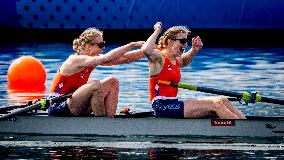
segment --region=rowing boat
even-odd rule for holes
[[[284,117],[268,117],[250,116],[245,120],[217,119],[216,118],[198,119],[184,119],[162,118],[155,118],[151,116],[142,117],[142,116],[135,117],[122,116],[118,115],[114,118],[106,117],[52,117],[45,114],[41,115],[25,115],[12,117],[8,119],[0,121],[0,133],[9,134],[30,134],[53,135],[90,135],[113,136],[126,136],[141,135],[146,136],[150,135],[157,136],[227,136],[232,137],[236,136],[249,137],[284,137]]]
[[[46,110],[51,103],[63,100],[72,96],[72,92],[58,97],[41,99],[35,103],[22,106],[12,106],[2,107],[1,113],[6,113],[0,117],[0,133],[11,134],[17,133],[22,134],[64,135],[87,135],[128,136],[137,135],[170,136],[227,136],[231,137],[235,136],[248,137],[284,137],[284,117],[273,117],[247,116],[248,119],[244,120],[222,119],[211,118],[195,119],[154,118],[153,112],[144,112],[121,115],[116,115],[115,118],[105,117],[55,117],[47,116],[47,114],[36,114],[22,115],[35,110]],[[179,83],[175,84],[171,82],[160,81],[159,83],[185,89],[205,92],[233,97],[247,105],[249,103],[262,102],[278,104],[284,105],[284,100],[276,99],[262,96],[256,92],[247,92],[239,93],[228,91]],[[6,114],[7,110],[13,109],[18,107],[18,110]]]

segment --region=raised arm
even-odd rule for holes
[[[158,57],[162,56],[159,53],[155,52],[154,47],[155,49],[155,43],[159,34],[161,33],[162,29],[162,24],[161,22],[157,22],[154,26],[154,30],[153,34],[149,37],[142,47],[142,49],[141,47],[143,53],[147,58],[150,61],[148,62],[152,62],[155,61]]]
[[[198,35],[197,37],[192,38],[192,47],[188,52],[184,53],[181,55],[182,59],[182,61],[180,61],[180,67],[184,67],[190,64],[192,61],[197,52],[203,47],[203,44],[201,39]]]

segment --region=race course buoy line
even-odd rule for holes
[[[8,89],[11,90],[22,90],[29,91],[40,90],[45,89],[46,74],[44,66],[41,61],[32,56],[23,56],[19,58],[18,58],[13,61],[9,67],[7,75],[8,85]]]

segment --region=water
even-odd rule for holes
[[[0,159],[104,159],[193,159],[250,158],[279,159],[284,158],[283,149],[283,139],[272,140],[250,139],[241,140],[221,138],[217,140],[211,138],[206,140],[197,138],[186,137],[174,139],[167,137],[132,137],[128,138],[122,137],[109,138],[105,137],[57,137],[45,137],[12,135],[8,136],[1,138],[0,152],[1,154]],[[262,95],[273,98],[283,99],[284,91],[284,48],[208,48],[204,47],[196,56],[191,65],[182,69],[182,82],[196,85],[238,92],[248,91],[256,91]],[[7,92],[7,81],[6,76],[8,68],[12,61],[17,58],[24,55],[31,55],[42,61],[45,67],[47,73],[46,90],[36,94],[47,95],[53,77],[57,69],[72,52],[72,46],[69,44],[58,43],[54,44],[34,44],[22,44],[4,47],[0,48],[0,106],[4,106],[24,103],[27,98],[34,95],[23,93],[18,94]],[[124,107],[128,107],[136,111],[140,111],[152,110],[149,103],[148,80],[148,61],[144,58],[128,64],[106,67],[100,66],[93,72],[90,79],[102,79],[108,76],[113,76],[119,79],[120,83],[120,93],[119,98],[118,111]],[[247,115],[268,116],[284,116],[284,106],[274,104],[262,103],[249,104],[248,106],[233,102],[239,109]],[[212,96],[212,95],[199,92],[179,89],[179,97],[182,99],[204,96]],[[108,51],[117,45],[111,45],[105,50]]]
[[[284,144],[274,139],[262,139],[244,138],[238,137],[234,138],[224,137],[219,138],[211,137],[175,137],[159,136],[155,137],[151,136],[113,137],[103,136],[51,136],[29,135],[10,135],[10,137],[2,136],[0,143],[1,159],[85,159],[252,159],[256,158],[271,159],[279,159],[284,158],[283,152]]]
[[[283,99],[284,91],[284,48],[204,48],[197,55],[190,66],[182,68],[182,82],[196,85],[238,92],[249,91],[256,91],[264,96],[275,98]],[[38,44],[22,45],[6,47],[0,49],[0,106],[11,105],[18,103],[24,103],[18,99],[30,96],[30,94],[18,94],[18,95],[7,93],[7,83],[6,76],[8,68],[12,61],[17,58],[24,55],[31,55],[43,62],[47,73],[46,90],[43,94],[47,95],[53,77],[58,68],[63,62],[72,52],[72,46],[68,44]],[[120,83],[120,93],[119,97],[118,112],[121,108],[126,106],[136,110],[150,110],[148,84],[148,61],[144,58],[128,64],[112,66],[99,66],[93,73],[90,79],[102,79],[108,76],[113,76],[119,79]],[[279,105],[268,104],[262,103],[245,106],[241,105],[237,102],[233,103],[247,115],[274,116],[283,115],[283,107]],[[184,99],[199,96],[205,96],[210,95],[204,93],[179,89],[179,98]],[[116,46],[112,45],[105,49],[107,51]]]

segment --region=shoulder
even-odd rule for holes
[[[66,61],[77,63],[80,61],[83,61],[88,59],[92,57],[87,55],[82,55],[74,54],[72,55],[70,55]]]
[[[154,49],[152,55],[151,54],[152,58],[152,62],[160,62],[165,60],[164,56],[163,56],[161,51],[157,49]]]
[[[85,55],[81,55],[73,54],[69,56],[63,64],[62,67],[72,67],[83,66],[81,65],[85,63],[83,62],[89,58],[89,56]]]

